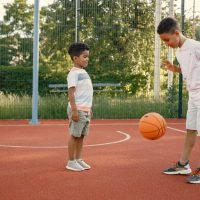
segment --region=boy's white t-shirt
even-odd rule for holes
[[[75,98],[75,102],[78,110],[83,111],[89,112],[91,110],[93,98],[93,88],[91,80],[87,72],[83,69],[73,67],[70,71],[67,77],[68,88],[73,87],[75,87],[75,95],[74,93]],[[69,105],[70,107],[70,102]]]
[[[185,80],[186,80],[187,90],[190,92],[196,91],[196,90],[200,91],[200,42],[196,41],[192,39],[186,39],[186,40],[181,48],[177,49],[176,54],[177,59],[180,65],[184,81]]]

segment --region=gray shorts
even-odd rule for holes
[[[90,124],[91,116],[90,112],[78,111],[79,116],[79,120],[78,122],[74,122],[72,119],[72,112],[69,106],[67,110],[69,121],[69,129],[70,135],[71,135],[75,137],[87,136],[89,133],[89,128]]]

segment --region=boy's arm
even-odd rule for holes
[[[75,87],[70,87],[68,90],[68,94],[69,102],[71,107],[72,113],[72,120],[76,122],[79,120],[79,117],[77,108],[75,102],[75,97],[74,95],[75,91]]]
[[[163,63],[166,69],[173,72],[181,73],[181,68],[176,65],[173,64],[167,60],[164,60]]]
[[[93,114],[92,107],[90,111],[91,118],[93,118]]]

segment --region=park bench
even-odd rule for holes
[[[121,83],[93,83],[94,92],[98,92],[102,91],[104,92],[109,91],[104,88],[108,87],[114,89],[111,91],[116,92],[122,92],[121,87]],[[48,86],[50,90],[51,93],[60,93],[67,92],[68,88],[67,89],[67,84],[49,84]]]

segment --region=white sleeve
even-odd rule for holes
[[[67,80],[68,88],[72,87],[76,87],[78,80],[78,74],[74,72],[70,72],[68,75]]]

